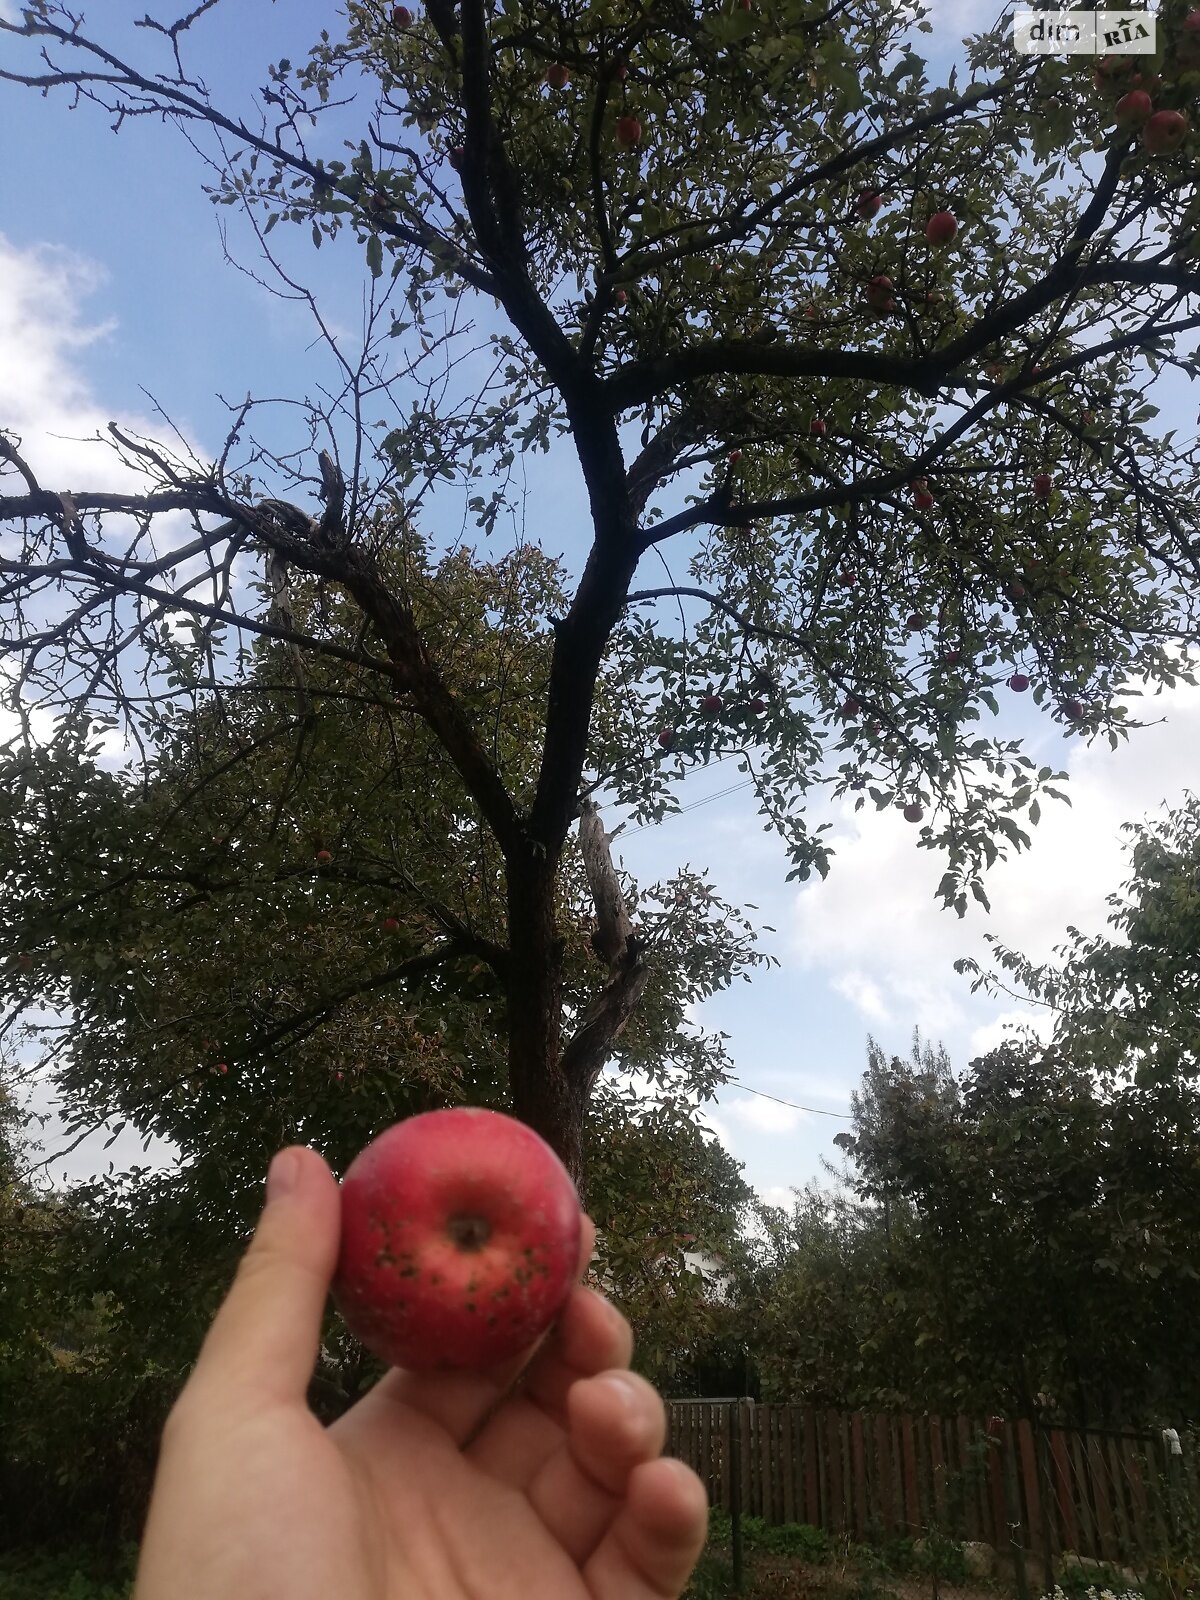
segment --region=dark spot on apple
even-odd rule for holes
[[[503,1286],[495,1291],[492,1297],[497,1300],[502,1300],[506,1298],[512,1293],[508,1286]]]
[[[476,1304],[472,1301],[467,1301],[465,1304],[465,1310],[469,1313],[475,1313],[476,1309]]]
[[[498,1322],[497,1316],[493,1313],[488,1316],[486,1320],[486,1325],[489,1329],[495,1327]]]
[[[449,1217],[446,1224],[447,1231],[455,1245],[463,1251],[472,1252],[481,1250],[491,1236],[491,1226],[487,1219],[476,1214],[456,1214]]]

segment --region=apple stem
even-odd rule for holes
[[[460,1453],[464,1453],[479,1437],[504,1404],[523,1387],[537,1358],[546,1342],[558,1329],[562,1317],[556,1317],[535,1342],[523,1363],[509,1381],[489,1403],[459,1445]]]

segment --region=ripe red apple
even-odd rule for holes
[[[881,208],[883,203],[882,195],[875,191],[868,189],[864,189],[856,196],[855,207],[858,215],[865,220],[869,220],[875,217]]]
[[[1062,702],[1062,709],[1065,715],[1072,721],[1078,721],[1083,719],[1085,715],[1085,708],[1078,699],[1070,698]]]
[[[1008,680],[1008,686],[1015,692],[1020,693],[1024,692],[1028,689],[1030,680],[1027,676],[1016,671]]]
[[[1024,599],[1027,593],[1024,585],[1017,581],[1013,580],[1005,584],[1004,589],[1004,593],[1008,599],[1015,602]]]
[[[761,698],[755,698],[749,702],[749,709],[752,714],[757,715],[763,714],[767,708],[767,702]]]
[[[827,425],[823,418],[815,418],[810,421],[809,428],[810,435],[821,437],[825,436],[827,432]]]
[[[633,149],[640,143],[642,135],[642,126],[639,120],[630,114],[617,118],[615,133],[618,146],[623,149]]]
[[[849,697],[843,701],[840,707],[840,714],[847,718],[852,718],[857,717],[861,709],[860,703],[854,697]]]
[[[1200,10],[1192,10],[1183,20],[1180,31],[1178,49],[1178,55],[1182,64],[1189,67],[1200,66]]]
[[[657,736],[657,742],[664,750],[670,748],[674,740],[674,730],[670,729],[662,729]]]
[[[921,805],[915,802],[910,802],[903,807],[903,815],[906,821],[913,824],[921,822],[925,813]]]
[[[1042,471],[1035,474],[1032,480],[1032,486],[1035,497],[1042,500],[1050,499],[1053,489],[1053,479],[1050,473]]]
[[[935,497],[929,489],[926,480],[913,480],[910,488],[916,509],[923,511],[931,510],[935,503]]]
[[[413,21],[413,15],[409,8],[401,5],[393,8],[391,15],[392,26],[401,30],[407,29]]]
[[[334,1073],[335,1080],[339,1082],[344,1081],[344,1072],[339,1070]]]
[[[222,1062],[215,1064],[213,1071],[220,1075],[227,1075],[229,1070],[227,1063]]]
[[[448,161],[453,170],[459,171],[464,153],[464,147],[455,145],[450,147],[448,153]]]
[[[389,935],[397,933],[400,929],[400,923],[398,919],[393,916],[388,916],[383,919],[382,926],[383,931]]]
[[[742,453],[740,449],[735,449],[729,453],[727,460],[730,466],[735,466],[742,460]]]
[[[856,573],[848,569],[842,569],[838,574],[838,580],[843,587],[851,588],[856,586],[858,581]]]
[[[331,852],[326,849],[321,849],[316,852],[316,859],[318,863],[325,864],[332,862],[333,856]]]
[[[570,80],[570,72],[565,64],[557,62],[547,66],[544,75],[545,82],[554,89],[559,90],[563,89]]]
[[[874,276],[867,282],[864,292],[867,303],[872,309],[882,312],[894,311],[896,303],[892,294],[894,286],[889,276],[880,274]]]
[[[627,303],[627,292],[623,289],[618,289],[615,294],[615,300],[617,305],[622,306]]]
[[[949,244],[956,235],[958,227],[957,220],[953,213],[944,210],[935,213],[928,219],[925,231],[927,241],[932,245],[939,247]]]
[[[720,695],[713,693],[707,693],[700,699],[700,710],[705,716],[712,717],[718,715],[724,706]]]
[[[1151,97],[1144,89],[1134,89],[1123,96],[1117,102],[1115,108],[1115,118],[1119,127],[1126,129],[1138,128],[1147,121],[1153,110],[1153,103]]]
[[[905,626],[910,631],[917,631],[923,628],[924,624],[924,619],[921,614],[915,612],[907,616]]]
[[[482,1370],[507,1360],[529,1347],[548,1328],[564,1305],[578,1272],[582,1214],[572,1180],[550,1147],[524,1123],[479,1107],[423,1113],[389,1128],[356,1156],[341,1183],[342,1234],[332,1295],[348,1327],[370,1351],[391,1364],[417,1370],[452,1368]]]
[[[961,659],[961,651],[957,649],[952,649],[943,653],[942,659],[944,664],[951,666],[957,665]]]
[[[1150,154],[1165,154],[1173,152],[1182,144],[1189,130],[1188,118],[1182,113],[1174,110],[1162,110],[1151,115],[1142,129],[1142,143]]]

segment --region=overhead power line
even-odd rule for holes
[[[725,1081],[738,1087],[753,1095],[768,1099],[785,1106],[813,1114],[844,1120],[853,1120],[852,1115],[804,1105],[755,1089],[734,1078],[729,1078]]]

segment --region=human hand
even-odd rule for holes
[[[658,1456],[665,1438],[664,1404],[650,1384],[628,1371],[633,1338],[627,1321],[597,1292],[577,1286],[517,1392],[505,1397],[472,1440],[479,1422],[509,1387],[524,1358],[487,1373],[410,1373],[396,1369],[328,1429],[307,1409],[306,1392],[317,1358],[322,1316],[338,1253],[341,1202],[335,1178],[319,1154],[295,1147],[275,1157],[260,1225],[166,1424],[133,1600],[588,1600],[676,1600],[688,1578],[706,1536],[707,1504],[702,1483],[685,1464]],[[581,1272],[590,1254],[594,1228],[587,1222]]]

